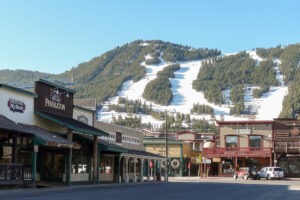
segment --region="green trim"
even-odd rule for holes
[[[47,146],[47,142],[38,137],[34,136],[33,135],[32,141],[37,144],[40,145],[42,145]]]
[[[121,147],[115,147],[117,146],[111,147],[113,146],[100,144],[99,143],[98,148],[101,152],[102,151],[114,152],[119,153],[128,153],[128,150]]]
[[[16,92],[22,93],[28,95],[35,97],[37,97],[37,94],[34,93],[29,91],[18,88],[8,85],[4,84],[0,84],[0,89],[1,87],[3,88],[15,91]]]
[[[61,85],[56,84],[54,83],[41,78],[38,80],[41,82],[52,86],[66,91],[74,94],[77,92],[73,90],[65,87]]]
[[[54,117],[52,117],[46,114],[36,111],[35,112],[36,114],[47,119],[63,126],[65,126],[77,132],[82,133],[93,135],[100,136],[108,136],[108,133],[104,132],[100,130],[99,131],[95,131],[87,129],[81,128],[75,126],[71,123],[68,123],[60,120]],[[75,120],[74,118],[73,120]]]

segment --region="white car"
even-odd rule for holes
[[[276,179],[274,178],[278,179],[282,179],[284,177],[284,173],[282,169],[283,168],[277,167],[266,167],[262,168],[259,172],[258,170],[258,179],[262,178],[266,178],[267,180]]]

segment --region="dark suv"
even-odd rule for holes
[[[240,178],[244,178],[242,179],[247,180],[249,178],[253,179],[257,179],[258,178],[256,169],[251,167],[242,167],[234,173],[233,178],[235,179]]]

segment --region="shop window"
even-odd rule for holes
[[[226,159],[222,160],[222,170],[223,174],[230,174],[234,173],[235,169],[234,171],[234,163],[232,158],[228,158],[230,159]]]
[[[229,150],[235,150],[238,146],[238,136],[226,136],[225,140],[226,142],[226,148]]]
[[[100,173],[109,174],[113,172],[113,156],[103,156],[100,160]]]
[[[252,150],[253,149],[261,148],[262,142],[262,137],[257,135],[251,135],[253,136],[249,136],[249,148],[250,146]]]

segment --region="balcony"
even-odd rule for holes
[[[32,167],[27,165],[19,164],[0,164],[0,185],[20,185],[33,182],[32,181]]]
[[[228,148],[224,147],[224,148],[215,147],[213,148],[203,148],[203,157],[209,158],[220,157],[270,157],[272,154],[272,149],[270,148],[256,148],[252,147],[240,148]]]

